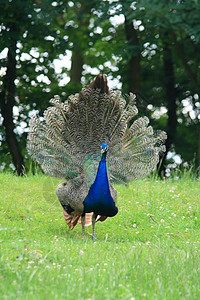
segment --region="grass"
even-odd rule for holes
[[[61,207],[55,195],[55,190],[59,180],[39,175],[20,178],[7,174],[0,174],[0,299],[115,299],[200,299],[200,185],[199,181],[186,176],[182,180],[161,181],[154,179],[139,180],[131,183],[128,187],[117,185],[119,214],[116,216],[96,225],[97,240],[91,241],[91,227],[86,228],[86,238],[82,241],[81,226],[77,225],[73,231],[69,231],[64,220]]]

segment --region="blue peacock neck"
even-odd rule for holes
[[[107,191],[108,194],[110,192],[109,187],[108,177],[107,172],[106,160],[107,152],[104,152],[101,157],[101,161],[100,161],[97,173],[96,178],[93,184],[96,184],[94,185],[98,186]]]
[[[117,213],[115,204],[111,195],[109,185],[108,177],[107,172],[106,160],[107,152],[107,148],[102,154],[97,173],[95,180],[90,189],[87,196],[84,201],[84,212],[93,212],[100,215],[107,216],[113,216]]]

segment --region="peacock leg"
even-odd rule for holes
[[[85,215],[84,213],[81,217],[82,230],[83,238],[84,240],[85,236]]]
[[[93,213],[92,220],[92,225],[93,229],[92,240],[94,240],[96,238],[95,233],[95,227],[96,217],[95,213]]]

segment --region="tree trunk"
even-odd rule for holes
[[[175,86],[175,82],[174,69],[172,55],[170,48],[169,39],[169,35],[167,32],[164,36],[163,43],[163,52],[164,74],[164,82],[166,93],[167,104],[168,112],[167,130],[166,150],[165,154],[160,165],[159,172],[160,177],[165,171],[165,166],[166,158],[167,154],[170,149],[172,144],[173,144],[176,133],[177,122],[177,118],[176,109],[177,109],[176,102],[176,94],[177,94]]]
[[[14,82],[16,78],[16,41],[12,41],[8,53],[8,58],[7,71],[5,76],[3,92],[2,90],[0,97],[1,101],[0,105],[3,118],[3,124],[5,129],[6,139],[16,170],[18,175],[23,175],[23,159],[16,136],[14,132],[15,126],[13,120],[13,107],[15,104],[15,84]]]
[[[72,52],[71,66],[70,73],[70,83],[74,84],[76,85],[81,83],[81,78],[83,69],[84,59],[84,53],[85,49],[88,49],[89,45],[88,46],[89,36],[89,29],[88,29],[90,22],[91,15],[91,11],[94,5],[95,5],[95,1],[84,0],[80,0],[80,6],[77,10],[77,18],[78,28],[73,30],[77,30],[81,32],[82,36],[81,37],[80,35],[75,36],[75,38],[73,42],[74,44]],[[85,37],[87,36],[88,36],[88,42],[86,38]],[[83,35],[84,38],[82,40]]]
[[[128,19],[127,15],[125,13],[125,28],[126,38],[129,45],[132,50],[131,54],[127,63],[127,70],[128,84],[128,88],[129,92],[138,93],[140,86],[140,68],[141,54],[140,50],[139,39],[137,35],[137,30],[133,28],[132,20]]]
[[[81,82],[81,78],[83,69],[83,62],[84,64],[82,53],[81,55],[81,51],[79,52],[78,52],[74,50],[72,54],[72,58],[70,74],[70,82],[75,83],[79,83]]]
[[[192,70],[192,68],[188,61],[187,60],[184,51],[183,44],[180,42],[179,42],[175,33],[176,32],[172,32],[172,35],[175,46],[176,51],[181,61],[184,68],[187,73],[192,85],[199,97],[200,100],[200,86],[198,78],[198,72],[195,68],[195,70]],[[200,166],[200,134],[199,132],[198,141],[197,160],[197,168],[199,168]],[[198,68],[198,64],[197,62],[195,67]]]
[[[176,51],[178,55],[182,62],[183,66],[189,77],[191,81],[191,83],[196,91],[196,92],[200,97],[200,88],[198,80],[198,72],[193,72],[193,71],[185,56],[184,50],[183,49],[183,45],[180,45],[182,44],[178,42],[176,35],[173,31],[172,34],[172,35],[174,42]]]

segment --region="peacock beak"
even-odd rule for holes
[[[101,154],[102,154],[108,151],[108,147],[103,148],[101,150]]]

